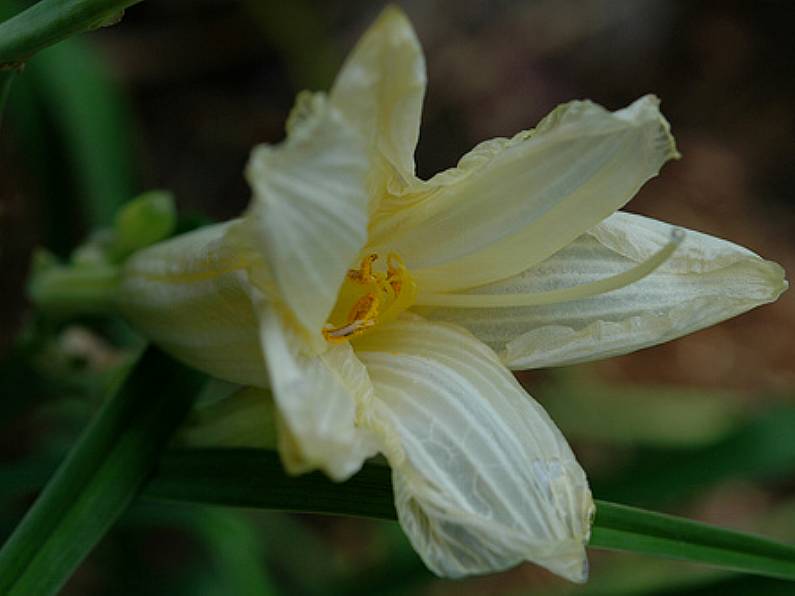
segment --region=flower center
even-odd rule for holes
[[[358,268],[349,270],[341,288],[334,308],[322,332],[325,338],[332,343],[340,343],[350,340],[371,330],[379,324],[395,320],[399,314],[413,305],[416,297],[416,284],[399,256],[391,252],[387,257],[386,271],[373,271],[373,265],[378,258],[378,254],[370,254],[363,259]]]

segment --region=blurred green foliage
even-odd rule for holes
[[[85,231],[111,224],[115,213],[136,191],[134,121],[128,99],[112,76],[102,57],[81,39],[72,38],[42,51],[24,65],[24,76],[18,76],[10,89],[5,119],[16,144],[22,152],[26,166],[40,186],[39,193],[48,199],[46,246],[64,256],[78,240],[74,233],[76,227]],[[22,10],[21,2],[7,1],[0,9],[0,17],[6,18]]]

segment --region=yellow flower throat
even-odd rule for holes
[[[395,320],[398,315],[413,305],[416,298],[416,285],[401,259],[395,253],[390,253],[387,258],[386,272],[373,270],[373,265],[378,258],[378,254],[370,254],[361,261],[359,268],[349,270],[341,288],[334,308],[322,333],[330,343],[342,343],[368,332],[379,324]]]

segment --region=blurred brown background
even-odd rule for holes
[[[429,84],[416,163],[423,178],[450,166],[478,141],[527,129],[562,101],[587,97],[614,110],[649,92],[659,96],[683,157],[646,185],[627,209],[733,240],[795,272],[795,164],[793,160],[795,81],[793,75],[791,2],[635,0],[400,2],[416,27],[428,61]],[[174,190],[180,210],[226,219],[242,211],[250,195],[241,174],[252,145],[279,141],[296,91],[328,88],[343,57],[383,5],[379,2],[275,2],[208,0],[148,1],[129,9],[121,24],[84,37],[92,56],[102,62],[116,93],[125,124],[120,176],[133,192],[155,187]],[[23,287],[32,248],[44,244],[63,255],[88,232],[83,171],[93,163],[90,134],[81,149],[70,143],[81,133],[63,125],[56,107],[34,94],[12,97],[0,137],[0,350],[7,351],[27,316]],[[667,345],[564,373],[600,384],[597,392],[625,395],[603,388],[635,386],[681,388],[696,394],[718,395],[732,416],[751,417],[775,405],[795,405],[795,294],[788,292],[777,303]],[[756,514],[795,499],[795,482],[790,474],[762,486],[747,481],[722,483],[679,505],[678,512],[737,527],[762,528]],[[528,581],[543,593],[569,589],[529,565],[508,573],[461,584],[423,579],[422,593],[523,593]],[[354,520],[314,520],[307,526],[333,547],[334,556],[366,566],[374,527]],[[588,471],[610,470],[634,456],[624,443],[605,448],[598,431],[611,423],[593,418],[572,439]],[[554,412],[559,380],[556,372],[524,375],[529,390]],[[105,117],[76,99],[74,109],[90,122]],[[599,553],[593,560],[598,568],[603,560],[628,561]],[[29,140],[37,121],[42,136]],[[69,80],[52,82],[62,91]],[[41,81],[32,63],[29,76]],[[574,418],[596,415],[583,409]]]

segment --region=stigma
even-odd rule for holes
[[[334,343],[343,343],[370,331],[378,325],[395,320],[404,311],[413,305],[416,298],[416,286],[408,270],[398,255],[390,253],[387,258],[385,271],[373,269],[379,255],[370,254],[363,258],[358,268],[349,270],[341,287],[336,304],[322,332],[327,341]]]

